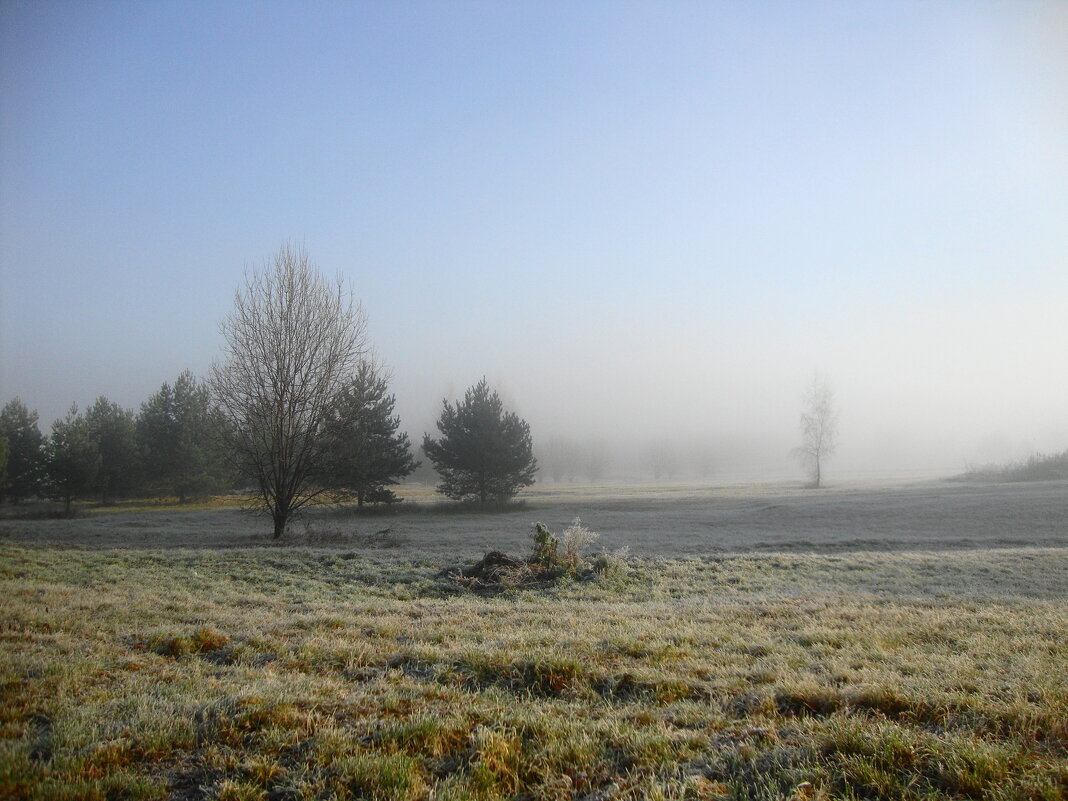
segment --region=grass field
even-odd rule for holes
[[[920,483],[892,487],[845,486],[822,493],[746,487],[585,492],[575,487],[531,498],[526,508],[499,515],[449,514],[427,508],[381,519],[323,512],[283,546],[267,545],[262,522],[225,508],[136,510],[75,520],[0,521],[0,796],[16,798],[332,799],[720,799],[916,798],[1064,799],[1068,785],[1068,485],[956,487]],[[586,578],[482,598],[440,575],[442,568],[478,558],[487,546],[521,553],[532,519],[558,522],[581,513],[610,550],[629,545],[633,554]],[[385,540],[367,539],[365,533],[389,527]]]

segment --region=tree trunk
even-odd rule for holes
[[[65,497],[65,516],[70,517],[71,513],[72,501],[72,497],[69,493]]]
[[[274,516],[274,531],[273,535],[274,539],[281,539],[285,532],[287,520],[284,514],[276,512]]]
[[[365,497],[366,494],[364,489],[359,489],[357,492],[357,503],[358,509],[362,509],[364,507]]]
[[[814,488],[820,488],[821,478],[820,461],[818,453],[815,460],[815,475]]]

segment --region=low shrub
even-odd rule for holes
[[[544,524],[536,522],[531,536],[534,542],[532,553],[529,561],[540,566],[545,569],[553,569],[559,562],[559,556],[558,552],[559,542],[558,538],[554,536]]]
[[[440,575],[453,583],[485,594],[529,587],[544,586],[565,578],[583,578],[621,572],[621,561],[627,551],[618,551],[616,557],[608,556],[599,557],[601,569],[597,570],[597,563],[591,564],[586,560],[585,550],[599,535],[582,525],[581,520],[576,517],[560,536],[554,535],[542,522],[535,523],[531,535],[533,542],[532,553],[525,559],[519,559],[498,551],[487,552],[481,560],[473,565],[461,568],[445,569]]]
[[[1023,482],[1034,481],[1068,480],[1068,450],[1058,454],[1034,454],[1023,460],[1000,465],[970,466],[966,471],[953,480],[962,481]]]
[[[559,539],[561,552],[559,558],[563,566],[572,574],[576,573],[586,565],[584,552],[600,535],[583,526],[579,517],[575,517],[571,524],[566,528]]]

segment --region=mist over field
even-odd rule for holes
[[[1068,801],[1068,149],[1068,3],[931,0],[921,3],[789,2],[210,2],[2,0],[0,21],[0,797],[44,801],[839,801]]]
[[[254,269],[285,240],[302,242],[324,274],[342,274],[368,312],[370,341],[392,373],[398,413],[414,441],[432,429],[443,398],[455,399],[484,375],[530,424],[539,454],[557,440],[604,446],[613,478],[648,477],[653,452],[670,453],[676,477],[790,474],[803,389],[816,370],[828,378],[840,408],[840,443],[831,475],[941,471],[1068,448],[1068,371],[1063,368],[1068,329],[1068,33],[1064,6],[937,3],[919,7],[785,6],[505,8],[465,7],[266,9],[247,16],[238,8],[6,3],[0,13],[0,393],[38,409],[44,429],[74,401],[84,407],[101,393],[131,409],[185,367],[203,376],[221,349],[218,328],[246,268]]]
[[[539,454],[560,443],[604,450],[610,476],[647,479],[656,450],[667,452],[677,464],[664,478],[704,479],[715,473],[780,476],[797,471],[788,451],[796,445],[802,391],[816,368],[828,376],[841,411],[840,444],[833,471],[839,475],[910,471],[960,472],[966,465],[1020,459],[1034,452],[1057,452],[1068,446],[1068,372],[1055,367],[1063,362],[1064,318],[1051,310],[1036,321],[1015,320],[1010,329],[1026,344],[1008,348],[1009,333],[984,327],[981,320],[947,329],[918,327],[862,342],[845,328],[822,348],[781,342],[779,352],[749,324],[750,334],[730,339],[721,347],[696,337],[644,335],[623,328],[611,334],[607,316],[600,332],[574,334],[584,345],[568,348],[569,335],[506,323],[498,330],[484,329],[488,340],[515,339],[514,347],[488,353],[465,347],[461,354],[434,350],[451,334],[428,322],[425,348],[408,352],[379,338],[375,348],[390,367],[402,426],[416,439],[433,430],[443,397],[453,401],[484,374],[530,425]],[[106,365],[102,376],[79,376],[80,369],[57,371],[41,361],[29,365],[29,351],[8,360],[3,389],[41,410],[43,430],[75,400],[83,406],[102,393],[133,409],[186,364],[178,355],[167,372],[152,360],[131,375],[120,365]],[[372,304],[366,301],[373,333],[380,330]],[[782,324],[768,318],[768,334]],[[201,375],[211,361],[201,358]]]
[[[712,475],[785,476],[797,470],[788,453],[797,443],[802,391],[816,370],[828,377],[841,412],[840,443],[833,470],[839,476],[902,472],[954,473],[968,465],[1019,459],[1036,452],[1057,452],[1068,446],[1068,371],[1061,370],[1066,332],[1063,294],[1050,295],[1011,314],[990,309],[971,318],[958,311],[954,320],[882,315],[864,323],[830,319],[802,321],[754,310],[752,320],[729,323],[713,319],[684,331],[668,310],[651,309],[637,322],[604,308],[588,330],[545,322],[536,310],[506,321],[480,307],[468,310],[469,320],[415,319],[399,343],[382,333],[399,327],[377,314],[373,300],[363,294],[375,350],[391,370],[402,425],[416,441],[433,428],[444,397],[452,402],[484,374],[530,425],[539,455],[560,444],[603,450],[608,476],[624,479],[649,478],[657,451],[670,457],[664,479],[706,479]],[[62,371],[30,350],[15,352],[7,344],[3,390],[40,409],[43,430],[75,400],[83,407],[101,393],[135,410],[151,392],[189,364],[204,376],[214,355],[209,348],[188,355],[161,330],[140,346],[176,351],[164,361],[145,351],[142,365],[136,355],[63,363]],[[123,331],[113,339],[118,354],[128,345]],[[342,268],[359,295],[359,275]],[[406,345],[416,331],[426,338]],[[334,266],[316,258],[325,271]]]
[[[455,398],[484,374],[531,424],[540,451],[554,438],[609,443],[618,474],[636,472],[651,449],[710,451],[717,470],[783,473],[796,440],[800,393],[815,370],[828,376],[842,410],[838,472],[947,470],[1067,447],[1068,235],[1068,67],[1064,6],[940,3],[913,9],[678,7],[668,14],[643,5],[529,12],[431,10],[397,15],[375,7],[308,13],[292,27],[280,8],[253,16],[246,39],[218,24],[239,11],[199,5],[192,15],[162,6],[37,6],[9,2],[3,9],[0,390],[40,410],[43,424],[103,393],[131,408],[185,367],[203,376],[220,347],[217,327],[243,274],[290,237],[304,242],[321,270],[344,275],[371,318],[371,342],[393,372],[398,411],[414,439],[433,426],[443,397]],[[253,43],[283,32],[291,46],[269,53]],[[352,48],[344,31],[388,33]],[[307,68],[296,54],[313,41],[321,63]],[[147,45],[136,32],[172,30]],[[233,67],[206,73],[224,57]]]
[[[802,392],[816,370],[828,377],[841,412],[840,444],[832,472],[841,476],[902,472],[957,473],[967,465],[1020,459],[1034,452],[1057,452],[1068,446],[1068,371],[1059,369],[1067,336],[1062,292],[1005,311],[990,304],[987,310],[949,315],[881,315],[860,323],[829,311],[810,321],[753,308],[750,320],[694,319],[689,326],[668,307],[621,313],[601,306],[587,326],[551,322],[534,309],[504,321],[489,305],[465,309],[468,319],[384,320],[367,294],[360,295],[360,274],[341,266],[368,312],[374,349],[391,371],[402,425],[416,441],[433,428],[444,397],[452,402],[484,374],[531,427],[539,455],[560,444],[603,450],[609,477],[648,480],[657,451],[670,456],[664,479],[705,479],[713,475],[782,476],[797,472],[788,452],[796,445]],[[43,430],[75,400],[83,407],[101,393],[135,410],[148,395],[188,364],[204,376],[215,353],[208,347],[184,353],[180,334],[162,330],[137,343],[143,355],[122,353],[130,344],[124,330],[101,346],[114,349],[117,358],[84,355],[62,361],[62,369],[35,350],[17,350],[5,339],[4,394],[17,394],[41,412]],[[218,344],[210,320],[197,336]],[[312,255],[325,271],[336,266]],[[393,342],[389,330],[408,329]],[[155,358],[157,345],[167,358]]]

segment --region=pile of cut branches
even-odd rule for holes
[[[530,556],[525,559],[517,558],[496,550],[487,552],[480,560],[471,565],[444,570],[440,575],[455,584],[480,594],[494,594],[508,590],[543,587],[548,586],[563,578],[584,579],[591,577],[596,571],[586,560],[582,550],[599,536],[583,526],[578,518],[557,538],[543,523],[535,523],[532,534],[533,546]]]

